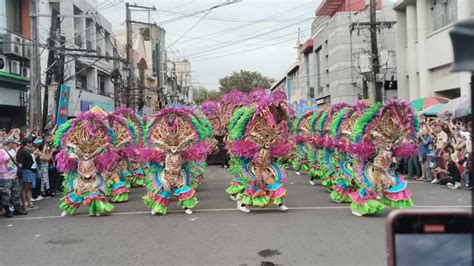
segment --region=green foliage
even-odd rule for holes
[[[196,104],[199,105],[203,102],[207,100],[219,100],[219,99],[222,94],[220,91],[215,90],[211,90],[204,88],[197,88],[193,93],[193,99]]]
[[[269,89],[274,81],[273,79],[263,76],[261,73],[244,70],[240,70],[239,72],[235,72],[219,80],[219,85],[220,83],[219,89],[222,94],[224,94],[234,89],[238,89],[244,92],[249,92],[256,88],[260,88]]]

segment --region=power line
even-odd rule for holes
[[[296,22],[298,23],[293,23],[277,29],[265,32],[265,33],[250,36],[243,39],[236,38],[225,42],[225,44],[229,44],[227,45],[221,45],[210,47],[208,51],[200,52],[189,55],[187,56],[190,57],[203,54],[207,54],[215,52],[215,50],[219,50],[224,48],[227,47],[235,45],[236,42],[241,42],[252,39],[256,37],[268,35],[275,32],[282,30],[308,20],[309,19],[303,19],[303,20]]]
[[[168,49],[178,42],[180,40],[188,33],[198,25],[211,11],[212,10],[208,10],[206,14],[194,24],[186,31],[177,39],[171,44],[167,47]]]

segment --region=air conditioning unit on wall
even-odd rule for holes
[[[6,34],[5,34],[4,38],[3,49],[3,53],[6,54],[11,54],[16,55],[22,57],[23,55],[23,38],[17,35],[10,33]]]
[[[31,59],[31,43],[30,41],[25,39],[23,42],[23,57],[27,59]]]
[[[0,54],[0,71],[3,72],[9,73],[10,71],[10,63],[8,58],[4,56],[1,56]]]
[[[30,79],[30,68],[26,67],[22,67],[21,70],[21,76],[27,79]]]
[[[12,60],[10,62],[10,71],[12,74],[21,75],[21,66],[20,61]]]

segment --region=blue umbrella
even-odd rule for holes
[[[436,104],[422,110],[421,113],[427,116],[436,116],[438,113],[446,104],[440,103],[438,104]]]

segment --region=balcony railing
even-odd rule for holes
[[[93,49],[92,42],[93,41],[87,40],[86,41],[86,49],[88,50],[92,50]]]
[[[76,34],[74,38],[75,44],[76,45],[80,48],[83,48],[83,42],[82,35],[80,34]]]

